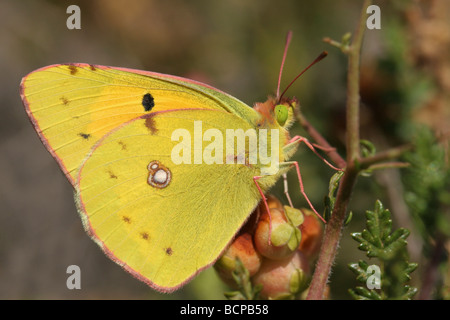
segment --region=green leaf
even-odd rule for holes
[[[324,202],[325,206],[324,215],[326,221],[329,221],[332,212],[334,208],[334,206],[336,199],[336,194],[339,184],[340,179],[344,176],[344,171],[337,171],[331,178],[329,182],[329,192],[327,196],[325,196]]]
[[[365,251],[368,258],[377,258],[379,261],[374,269],[375,265],[369,270],[377,270],[373,273],[368,271],[370,264],[362,260],[357,263],[353,263],[349,264],[350,270],[356,275],[356,279],[360,282],[365,283],[368,288],[360,287],[349,290],[350,295],[356,299],[367,299],[371,300],[390,299],[410,299],[418,290],[405,284],[410,280],[410,275],[417,267],[417,263],[409,263],[406,249],[407,243],[407,238],[410,234],[409,230],[402,228],[392,231],[392,222],[389,210],[385,209],[380,201],[376,201],[375,206],[373,211],[366,211],[366,228],[361,232],[353,233],[351,237],[359,243],[358,249]],[[378,278],[369,278],[377,276],[381,282],[381,289],[370,289],[373,280]]]
[[[354,212],[350,211],[347,216],[344,222],[344,226],[347,226],[351,221],[353,217],[353,213]]]
[[[349,291],[352,296],[355,300],[382,300],[382,299],[381,295],[376,292],[372,290],[369,290],[365,288],[361,287],[356,287],[354,290],[350,289]]]
[[[238,291],[225,292],[224,295],[227,299],[232,300],[253,300],[258,299],[259,294],[263,287],[258,285],[256,286],[252,286],[250,279],[249,271],[245,267],[241,261],[237,256],[235,262],[236,266],[234,271],[232,272],[232,276],[234,280],[238,287]]]
[[[367,157],[375,155],[376,151],[376,149],[375,145],[371,142],[367,140],[361,139],[363,140],[360,140],[361,153],[363,157]]]
[[[368,277],[366,272],[369,266],[368,263],[362,260],[360,260],[357,264],[355,263],[349,265],[349,267],[357,276],[357,278],[356,279],[361,282],[366,282]]]

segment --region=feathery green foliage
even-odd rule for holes
[[[436,234],[436,230],[446,236],[450,236],[450,210],[448,210],[450,203],[450,171],[445,159],[445,151],[443,147],[438,144],[434,135],[430,130],[425,127],[418,131],[415,141],[415,149],[405,155],[405,160],[412,165],[404,172],[403,177],[406,192],[405,199],[411,211],[415,223],[422,235],[422,239],[435,238]]]
[[[417,289],[406,284],[410,279],[410,273],[414,271],[417,267],[417,263],[409,263],[406,248],[407,242],[406,240],[410,233],[407,229],[402,228],[392,231],[392,224],[391,215],[388,209],[385,209],[380,201],[376,201],[374,211],[366,211],[366,224],[367,228],[360,233],[353,233],[352,236],[359,244],[358,248],[366,253],[369,258],[377,258],[379,261],[378,265],[374,264],[370,265],[366,262],[361,260],[357,263],[350,264],[349,267],[357,276],[357,280],[366,284],[367,288],[361,286],[349,291],[353,298],[367,300],[404,299],[411,299],[417,291]]]
[[[253,300],[258,299],[259,293],[262,289],[261,286],[254,286],[253,288],[250,278],[249,272],[242,263],[240,259],[236,256],[236,270],[233,271],[232,275],[234,280],[238,287],[238,290],[224,293],[225,297],[230,300]]]

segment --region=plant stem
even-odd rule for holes
[[[372,170],[388,169],[392,169],[405,168],[410,166],[410,163],[404,162],[386,162],[382,163],[376,164],[370,166],[368,169],[374,171]]]
[[[333,212],[331,218],[325,228],[325,232],[318,260],[308,294],[307,299],[310,300],[314,300],[323,299],[326,286],[332,265],[335,259],[336,253],[345,219],[349,200],[358,172],[352,168],[353,169],[347,168],[341,182],[338,192]]]
[[[424,278],[422,282],[422,287],[418,299],[421,300],[432,300],[433,289],[435,288],[435,283],[438,279],[439,275],[438,267],[439,269],[439,264],[445,251],[445,238],[441,234],[437,236],[437,240],[433,248],[431,258],[428,264],[424,273]]]
[[[326,224],[325,232],[318,260],[308,294],[307,299],[312,300],[323,299],[326,286],[335,257],[342,231],[352,190],[359,172],[357,162],[360,156],[359,143],[359,105],[360,101],[359,90],[359,84],[360,80],[359,76],[360,54],[365,27],[366,17],[366,9],[371,4],[371,0],[365,0],[362,9],[356,33],[351,45],[347,53],[349,62],[347,80],[347,103],[346,107],[347,117],[347,166],[339,187],[333,212],[330,221]]]
[[[411,150],[414,146],[411,144],[407,144],[398,147],[392,148],[382,152],[376,154],[372,156],[360,159],[359,162],[360,169],[366,169],[370,167],[373,168],[374,165],[381,166],[380,162],[397,158],[407,151]]]
[[[366,9],[371,4],[371,0],[365,0],[363,6],[358,26],[353,40],[348,52],[348,61],[347,86],[346,123],[347,143],[347,162],[348,164],[352,163],[359,158],[360,154],[359,122],[360,102],[360,79],[359,75],[360,63],[360,57],[363,37],[365,29],[366,17]]]

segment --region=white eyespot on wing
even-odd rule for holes
[[[171,180],[171,171],[166,167],[156,160],[152,160],[147,167],[149,171],[148,182],[149,185],[158,188],[164,188],[168,186]]]

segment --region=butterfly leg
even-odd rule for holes
[[[321,156],[316,150],[316,148],[321,150],[328,151],[333,150],[333,148],[327,148],[314,144],[310,143],[305,137],[299,136],[295,136],[286,144],[284,148],[288,153],[290,149],[294,148],[298,144],[302,142],[311,150],[330,167],[338,171],[342,171],[343,169],[338,168],[334,166]],[[300,190],[302,194],[307,201],[310,207],[319,218],[325,223],[326,223],[324,219],[318,213],[310,201],[305,192],[301,176],[300,168],[297,162],[287,162],[282,165],[295,165],[300,186]],[[288,196],[287,192],[286,179],[285,180],[285,194]]]
[[[294,208],[293,207],[293,204],[290,197],[288,190],[288,186],[287,175],[288,174],[284,173],[281,175],[283,176],[284,190],[285,195],[289,203],[290,207]]]
[[[322,216],[316,210],[307,196],[305,191],[301,175],[300,168],[298,164],[298,162],[294,161],[290,162],[284,162],[283,165],[295,166],[299,182],[300,187],[300,191],[303,196],[306,200],[308,204],[314,213],[325,223],[327,223],[326,222]]]
[[[311,150],[320,158],[330,167],[335,170],[340,171],[344,170],[334,166],[330,163],[316,151],[316,148],[321,150],[326,151],[334,150],[334,148],[327,148],[320,146],[319,145],[310,143],[305,137],[299,136],[295,136],[288,142],[287,146],[291,144],[303,143]]]

